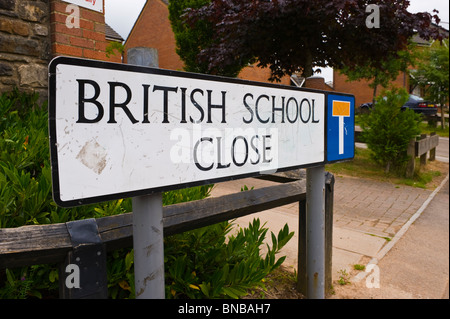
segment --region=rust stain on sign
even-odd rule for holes
[[[81,150],[77,156],[77,160],[78,159],[87,167],[92,170],[97,174],[100,175],[106,166],[107,162],[106,163],[106,158],[107,154],[105,149],[94,140],[91,140],[86,143]]]

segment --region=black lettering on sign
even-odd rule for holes
[[[150,85],[143,84],[144,92],[143,111],[143,119],[142,123],[150,123],[148,117],[149,113],[148,115],[149,109],[148,111],[149,103],[149,89]]]
[[[203,171],[208,171],[212,169],[214,165],[214,163],[212,163],[209,167],[205,167],[201,166],[198,160],[198,154],[197,156],[198,150],[198,148],[201,142],[207,141],[211,143],[213,143],[213,139],[209,137],[204,137],[197,141],[194,147],[193,152],[194,162],[198,169],[202,170]]]
[[[131,89],[124,83],[118,82],[108,82],[110,86],[110,117],[107,123],[117,123],[115,119],[115,108],[121,108],[134,125],[135,123],[140,122],[135,119],[130,111],[127,106],[130,101],[131,101],[132,95]],[[126,97],[124,102],[120,103],[116,103],[116,88],[123,88],[126,93]]]
[[[168,93],[171,92],[176,92],[178,91],[178,87],[171,87],[159,86],[155,85],[153,89],[153,92],[158,91],[160,90],[164,92],[163,97],[163,113],[164,115],[162,124],[163,123],[169,123],[168,116],[169,113],[168,108]]]
[[[200,117],[198,120],[194,120],[190,115],[190,119],[191,123],[197,124],[202,122],[204,117],[204,113],[203,109],[194,98],[194,94],[197,93],[201,93],[202,97],[204,93],[202,89],[196,88],[198,89],[195,89],[191,92],[190,99],[192,103],[200,112]]]
[[[226,91],[221,91],[222,95],[222,104],[212,104],[212,100],[211,96],[212,94],[212,90],[207,90],[208,96],[208,119],[207,123],[212,123],[211,116],[211,109],[214,108],[222,109],[222,119],[221,123],[226,123],[225,116],[226,112],[225,111],[225,101],[226,99],[225,94],[226,96]]]
[[[281,112],[282,119],[281,123],[285,123],[284,117],[285,109],[285,98],[283,95],[281,98],[282,102],[280,107],[276,107],[276,96],[272,96],[272,123],[275,123],[275,112],[277,111]]]
[[[81,79],[76,81],[78,82],[78,119],[76,123],[95,123],[101,120],[104,114],[104,109],[101,103],[96,100],[100,94],[100,86],[95,81],[91,80],[85,80]],[[85,113],[85,103],[89,103],[93,104],[97,107],[97,111],[98,111],[97,115],[94,119],[90,119],[86,118]],[[85,95],[86,85],[91,85],[94,89],[94,93],[93,97],[87,98]]]

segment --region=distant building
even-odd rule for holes
[[[113,43],[118,43],[121,45],[123,44],[124,40],[121,36],[106,23],[105,24],[105,39],[107,43],[107,47]],[[114,50],[113,53],[108,56],[108,54],[106,54],[106,59],[111,62],[122,63],[123,56],[121,51]]]
[[[159,61],[159,67],[164,69],[177,70],[183,70],[184,64],[176,52],[176,43],[169,19],[168,0],[147,0],[128,37],[125,43],[124,63],[127,63],[127,50],[138,47],[147,47],[157,49]],[[270,75],[270,71],[267,67],[265,69],[254,66],[248,66],[241,71],[238,78],[249,80],[264,82],[268,82]],[[292,84],[289,77],[285,77],[280,84],[290,85]]]

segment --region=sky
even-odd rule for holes
[[[142,9],[146,1],[147,0],[105,0],[105,18],[107,23],[118,33],[125,39],[126,39]],[[439,11],[439,16],[441,19],[441,24],[444,28],[449,29],[449,4],[448,0],[410,0],[409,11],[413,13],[418,12],[424,12],[424,11],[432,13],[433,8]],[[321,76],[325,77],[326,82],[332,79],[332,70],[322,70]]]

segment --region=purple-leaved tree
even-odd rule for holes
[[[228,0],[212,0],[209,4],[196,9],[188,9],[185,15],[186,23],[192,26],[199,21],[207,21],[214,30],[209,46],[199,49],[198,61],[208,65],[208,73],[218,74],[220,69],[230,65],[242,65],[256,61],[260,67],[269,67],[271,71],[271,80],[279,81],[283,76],[303,71],[303,76],[310,76],[314,67],[353,68],[370,63],[373,67],[381,66],[386,57],[395,58],[397,52],[407,49],[408,41],[415,33],[425,39],[443,39],[434,23],[440,23],[437,14],[408,12],[409,1],[403,0]],[[376,4],[379,9],[379,28],[369,28],[366,23],[370,14],[365,11],[369,4]]]

